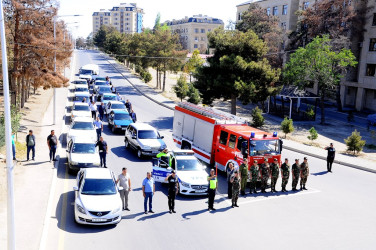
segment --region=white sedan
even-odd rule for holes
[[[111,111],[116,110],[122,110],[127,111],[126,107],[124,103],[119,101],[112,101],[108,102],[105,108],[105,113],[110,115]]]
[[[77,102],[79,103],[74,103],[72,108],[71,115],[71,121],[78,117],[87,117],[91,118],[92,116],[91,111],[90,111],[88,103]]]
[[[76,117],[70,126],[69,130],[67,134],[67,140],[68,142],[74,138],[75,137],[83,137],[94,142],[96,141],[97,137],[95,128],[93,124],[93,119],[90,117]]]
[[[68,142],[66,153],[67,151],[68,167],[68,171],[71,173],[76,172],[83,168],[98,167],[100,166],[100,162],[99,153],[96,147],[96,143],[91,140],[84,137],[76,137]]]
[[[77,173],[76,184],[73,188],[75,192],[74,213],[76,222],[80,224],[99,225],[117,224],[121,221],[122,215],[122,203],[118,191],[122,190],[122,187],[117,188],[114,174],[111,170],[104,168],[84,168]]]

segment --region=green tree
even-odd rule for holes
[[[325,124],[324,100],[328,91],[337,88],[343,75],[349,65],[352,67],[356,65],[355,57],[350,49],[342,49],[339,53],[333,50],[329,37],[325,35],[326,36],[316,38],[304,48],[302,47],[292,54],[289,61],[284,68],[284,79],[286,83],[296,85],[303,89],[307,87],[311,87],[316,83],[318,86],[318,93],[320,96],[321,124]]]
[[[184,75],[180,75],[179,79],[178,79],[177,83],[173,88],[174,91],[177,97],[180,98],[181,102],[187,95],[189,90],[189,87],[187,83],[186,79]]]
[[[161,22],[160,24],[161,16],[159,11],[157,14],[156,20],[155,18],[155,23],[153,29],[155,31],[159,30],[161,27]]]
[[[195,104],[196,104],[200,103],[201,99],[199,91],[195,88],[193,84],[189,84],[188,97],[188,102]]]
[[[285,134],[285,138],[286,138],[288,133],[292,133],[294,131],[293,120],[286,117],[285,117],[283,121],[281,123],[281,129]]]
[[[359,153],[359,152],[363,150],[363,148],[365,145],[365,140],[362,140],[362,138],[357,130],[356,130],[352,132],[352,133],[348,138],[344,140],[347,146],[347,151],[353,152],[354,155]]]
[[[21,114],[16,106],[12,105],[11,108],[11,125],[12,133],[17,133],[20,127],[20,122],[22,117]],[[5,115],[3,112],[0,117],[0,147],[4,146],[5,144]]]
[[[310,140],[311,140],[311,143],[318,138],[318,134],[314,127],[310,128],[309,131],[310,135],[306,137]]]
[[[257,107],[253,109],[251,113],[252,119],[252,126],[256,128],[262,127],[264,125],[265,119],[262,114],[261,108],[260,110],[258,106],[255,106]]]
[[[123,55],[127,54],[128,50],[128,47],[126,43],[125,36],[125,35],[120,33],[120,32],[116,30],[109,33],[106,35],[106,39],[103,45],[103,48],[105,52],[111,54],[115,54],[116,59],[120,61],[120,62],[124,62],[125,58]]]
[[[209,46],[215,49],[214,55],[208,59],[208,64],[198,68],[197,72],[194,76],[196,80],[194,84],[196,88],[200,91],[204,103],[208,104],[212,103],[214,99],[219,98],[226,100],[231,100],[231,113],[236,115],[236,102],[238,98],[244,104],[261,102],[264,108],[264,103],[267,98],[274,89],[274,84],[278,81],[280,73],[280,69],[273,69],[265,57],[268,49],[266,45],[254,32],[250,30],[245,33],[237,30],[229,31],[218,28],[208,34]]]
[[[117,31],[116,28],[112,27],[104,26],[104,25],[100,27],[100,28],[94,36],[93,39],[94,45],[102,49],[103,49],[108,35],[113,32]]]
[[[190,83],[192,82],[191,80],[192,74],[196,73],[196,69],[202,65],[203,65],[205,61],[200,57],[199,53],[201,53],[197,49],[193,51],[192,56],[187,62],[184,66],[184,72],[185,72],[190,75],[189,76]]]

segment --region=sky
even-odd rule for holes
[[[121,3],[137,3],[137,6],[143,8],[144,12],[144,27],[153,27],[158,11],[161,15],[161,21],[184,18],[186,16],[192,16],[198,14],[202,14],[221,19],[227,24],[229,20],[235,21],[236,13],[236,5],[244,2],[247,0],[187,0],[183,1],[179,0],[131,0],[127,1],[121,0],[60,0],[60,8],[58,14],[59,16],[70,15],[83,15],[79,17],[59,17],[67,23],[68,28],[75,37],[87,37],[92,31],[92,13],[101,9],[110,9],[114,6],[118,6]]]

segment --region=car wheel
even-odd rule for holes
[[[141,160],[142,156],[142,152],[140,148],[139,150],[138,148],[137,153],[138,158],[140,158]]]
[[[125,148],[129,149],[127,148],[129,148],[129,143],[128,139],[125,139]]]

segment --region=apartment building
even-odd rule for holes
[[[99,30],[102,25],[110,26],[116,28],[119,32],[124,33],[130,34],[137,33],[141,33],[143,28],[143,15],[144,13],[142,8],[137,7],[137,3],[120,3],[120,6],[114,6],[112,9],[108,10],[101,9],[99,12],[94,12],[92,16],[93,20],[93,35]]]
[[[170,27],[172,32],[179,34],[181,42],[183,49],[187,50],[191,53],[198,48],[201,54],[208,52],[208,44],[207,33],[219,27],[224,27],[224,23],[221,19],[205,16],[207,15],[195,15],[191,17],[187,17],[178,20],[166,21],[166,25]]]

